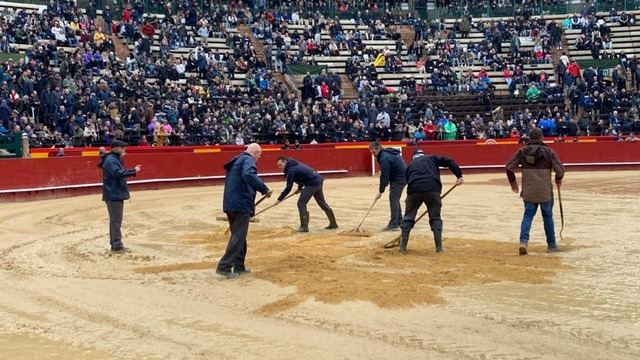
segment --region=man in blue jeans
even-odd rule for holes
[[[548,251],[558,251],[555,236],[553,213],[553,188],[551,180],[551,169],[555,171],[555,182],[560,188],[564,174],[564,167],[556,153],[544,143],[542,130],[538,128],[533,128],[530,133],[530,140],[526,146],[518,150],[506,164],[506,173],[514,193],[519,193],[519,189],[515,174],[515,169],[522,168],[522,191],[521,196],[524,201],[525,210],[521,226],[519,254],[526,255],[532,221],[537,211],[538,206],[540,206],[544,224]]]

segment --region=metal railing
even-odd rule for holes
[[[526,12],[532,15],[553,15],[581,13],[585,7],[589,7],[596,12],[609,12],[613,7],[618,13],[625,11],[640,10],[640,0],[602,0],[591,2],[583,2],[561,1],[556,4],[548,5],[543,2],[535,3],[527,2],[523,5],[521,0],[511,0],[507,6],[497,7],[491,7],[491,0],[482,1],[481,6],[471,7],[466,7],[466,0],[455,0],[448,2],[448,6],[434,9],[428,9],[426,4],[417,5],[414,10],[417,17],[423,19],[430,20],[442,18],[459,18],[465,14],[469,14],[476,18],[483,17],[511,17]]]

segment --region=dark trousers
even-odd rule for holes
[[[324,197],[323,190],[323,181],[320,185],[316,186],[305,186],[302,190],[297,203],[297,206],[300,213],[308,213],[307,205],[311,198],[314,198],[321,209],[326,212],[331,210]]]
[[[247,243],[246,239],[249,225],[250,217],[250,213],[240,213],[226,212],[231,231],[231,235],[225,253],[218,263],[217,270],[227,272],[231,272],[232,268],[237,272],[244,271],[246,267],[244,263],[247,251]]]
[[[389,191],[390,213],[391,215],[388,227],[399,227],[402,221],[402,211],[400,201],[401,196],[405,186],[405,184],[395,184],[391,183]]]
[[[441,196],[439,192],[424,192],[422,193],[416,193],[408,194],[406,200],[406,211],[401,224],[401,229],[404,231],[409,231],[413,228],[418,210],[424,203],[427,207],[431,230],[434,231],[438,230],[442,232],[443,226],[441,215]]]
[[[121,225],[122,224],[124,203],[123,201],[105,201],[107,208],[109,216],[109,226],[110,244],[112,250],[116,250],[122,248],[123,246],[122,242]]]

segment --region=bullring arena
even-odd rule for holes
[[[436,256],[426,224],[417,225],[407,256],[381,246],[398,233],[378,232],[388,217],[387,201],[378,204],[363,227],[375,234],[369,238],[346,237],[324,229],[326,220],[314,204],[309,234],[297,235],[295,202],[283,203],[250,225],[248,264],[255,274],[238,280],[222,280],[212,272],[225,247],[224,224],[214,220],[220,210],[222,186],[214,186],[134,192],[126,207],[124,235],[132,253],[113,255],[107,250],[106,213],[98,195],[5,204],[1,207],[0,336],[0,357],[10,359],[218,359],[235,358],[326,359],[330,358],[361,359],[492,358],[499,359],[635,359],[640,353],[638,258],[638,196],[633,192],[640,184],[640,171],[568,172],[563,194],[567,222],[560,254],[546,254],[539,218],[533,226],[531,256],[517,256],[517,233],[521,203],[510,191],[503,174],[467,174],[465,184],[444,200],[445,253]],[[328,179],[324,189],[343,231],[354,226],[369,205],[376,188],[377,177]],[[285,184],[276,181],[268,186],[278,190]],[[443,176],[445,187],[454,181],[452,176]]]
[[[0,1],[0,360],[293,359],[449,359],[640,360],[640,206],[640,1],[630,0],[321,0],[305,1],[279,0],[31,0],[19,2]],[[412,163],[417,150],[454,159],[464,171],[464,183],[442,168],[443,199],[444,253],[438,253],[426,218],[412,230],[407,253],[386,247],[401,231],[382,231],[389,219],[390,186],[378,202],[380,167],[373,155],[379,145],[394,149],[394,162]],[[528,249],[518,243],[524,203],[504,172],[508,159],[528,143],[539,149],[519,163],[533,174],[546,174],[547,147],[554,150],[567,170],[559,191],[551,179],[530,177],[535,183],[554,187],[554,220],[559,249],[547,248],[540,214],[535,218]],[[238,186],[227,196],[248,206],[229,215],[236,218],[235,239],[239,239],[254,195],[245,193],[248,175],[222,166],[245,150],[247,165],[260,155],[256,170],[275,195],[258,204],[248,232],[247,272],[236,259],[232,267],[219,267],[230,239],[223,209],[224,184]],[[310,166],[324,177],[324,193],[340,228],[327,231],[327,218],[312,199],[308,234],[294,198],[275,205],[284,184],[287,156]],[[123,243],[110,242],[108,207],[115,224],[128,185],[132,197],[124,202]],[[414,192],[437,204],[433,188]],[[432,185],[437,163],[420,179]],[[304,185],[317,191],[319,180],[312,170],[304,172],[318,183]],[[104,206],[102,188],[114,202]]]

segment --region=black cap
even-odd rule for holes
[[[120,140],[114,140],[111,145],[112,148],[119,147],[125,147],[127,144],[124,142]]]

